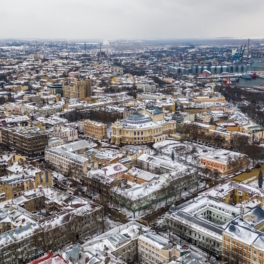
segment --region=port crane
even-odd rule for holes
[[[243,57],[246,45],[243,46],[242,44],[239,51],[236,51],[235,55],[234,53],[233,61],[237,62],[238,60],[239,62],[243,60]]]

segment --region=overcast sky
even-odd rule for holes
[[[235,37],[264,37],[264,0],[11,0],[0,0],[0,38],[52,38],[75,39],[161,39],[196,38]]]

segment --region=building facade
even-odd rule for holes
[[[172,134],[176,132],[176,121],[173,120],[167,121],[164,120],[164,113],[156,107],[148,111],[135,111],[124,120],[118,121],[112,124],[112,128],[111,143],[116,145],[123,144],[145,144],[163,141],[163,140],[167,139],[168,135]]]
[[[53,135],[54,137],[58,137],[62,139],[65,143],[78,140],[78,133],[77,129],[72,128],[70,127],[66,127],[58,125],[55,125],[53,129]]]
[[[72,98],[76,98],[82,100],[86,98],[86,97],[90,97],[92,94],[91,82],[90,79],[86,79],[86,80],[77,81],[73,82],[64,82],[63,85],[63,93],[64,97]]]
[[[149,232],[141,235],[138,238],[138,255],[140,263],[146,264],[149,263],[170,263],[171,261],[175,261],[177,258],[186,253],[185,251],[181,250],[180,246],[178,248],[169,243],[169,240],[157,234],[153,234]]]
[[[216,200],[205,197],[201,197],[193,201],[189,201],[179,207],[173,206],[170,209],[170,213],[166,215],[165,221],[168,229],[186,240],[192,243],[213,255],[220,258],[222,255],[222,234],[225,229],[227,224],[229,223],[239,215],[240,209],[233,206],[222,203]]]
[[[205,154],[200,157],[200,165],[210,170],[214,170],[218,171],[221,175],[225,175],[235,171],[240,170],[246,167],[247,165],[247,156],[239,153],[226,150],[217,150],[213,152]]]
[[[49,163],[53,167],[60,172],[64,174],[72,177],[81,178],[87,173],[87,169],[89,162],[88,158],[87,158],[82,155],[89,145],[88,141],[82,140],[83,141],[78,141],[51,148],[45,150],[45,161]]]
[[[40,130],[36,127],[20,127],[12,128],[2,127],[2,143],[16,150],[20,153],[30,158],[35,158],[44,155],[44,151],[46,146],[48,145],[48,133],[42,130],[43,131]]]
[[[103,123],[89,120],[85,120],[84,122],[83,129],[84,134],[89,136],[90,137],[95,138],[99,140],[106,139],[107,137],[107,125]]]

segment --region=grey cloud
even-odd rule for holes
[[[264,30],[262,26],[264,6],[264,0],[180,0],[77,0],[1,0],[0,17],[1,27],[0,34],[0,38],[62,38],[69,39],[73,38],[86,39],[114,39],[118,38],[137,39],[156,39],[161,38],[165,39],[186,38],[238,37],[251,36],[264,36]]]

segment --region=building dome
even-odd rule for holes
[[[141,114],[136,111],[132,111],[134,112],[126,118],[126,122],[132,124],[140,124],[150,122],[152,121],[151,117],[147,115]]]

